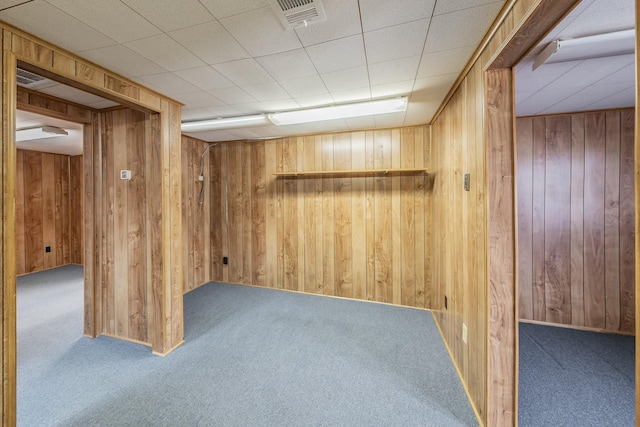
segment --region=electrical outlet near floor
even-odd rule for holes
[[[467,345],[467,328],[466,324],[463,323],[462,326],[462,339],[465,345],[466,343]]]

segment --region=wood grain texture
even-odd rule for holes
[[[622,110],[621,115],[620,182],[620,273],[621,331],[635,333],[636,315],[635,305],[636,289],[634,280],[636,275],[635,262],[635,236],[637,232],[634,227],[635,209],[635,187],[633,174],[635,163],[634,157],[635,127],[635,110]]]
[[[164,267],[169,274],[163,277],[163,284],[171,290],[165,297],[170,300],[170,313],[160,310],[152,323],[152,330],[169,328],[171,337],[153,349],[165,354],[182,341],[182,258],[176,251],[181,242],[182,225],[180,215],[176,212],[181,209],[180,184],[180,105],[154,92],[85,60],[54,45],[2,22],[2,106],[2,183],[3,189],[1,251],[4,265],[2,279],[3,298],[2,303],[2,364],[3,368],[2,409],[3,425],[14,425],[16,412],[15,403],[16,396],[15,307],[15,197],[16,151],[14,138],[16,97],[16,65],[77,88],[114,100],[118,103],[151,113],[160,113],[158,138],[150,142],[170,148],[159,157],[164,163],[159,178],[168,182],[168,191],[161,193],[161,201],[169,201],[170,215],[165,221],[161,246],[172,256],[166,257]],[[85,270],[85,281],[92,289],[85,293],[90,298],[101,284],[95,278],[103,279],[102,272],[96,272],[92,268],[105,263],[101,247],[98,252],[92,246],[88,251],[90,267]],[[99,155],[85,160],[89,164],[84,169],[99,181],[102,174]],[[102,234],[104,223],[85,221],[87,241],[94,242],[94,232]],[[100,202],[87,196],[99,194],[94,187],[91,194],[86,193],[84,213],[103,212],[94,209]],[[111,91],[108,86],[112,81],[119,81],[119,93]],[[85,315],[93,310],[88,303],[85,308]],[[83,123],[93,121],[89,112]],[[52,105],[41,105],[46,109],[55,110]],[[157,307],[166,308],[165,300]],[[63,193],[64,184],[62,182],[59,193]],[[98,319],[84,319],[89,323]],[[72,106],[71,110],[83,110]],[[61,217],[64,229],[64,213]],[[102,316],[102,308],[97,316]],[[94,336],[90,330],[88,336]]]
[[[78,187],[82,177],[71,173],[69,156],[63,155],[17,150],[16,179],[16,239],[17,257],[16,274],[24,274],[73,263],[82,264],[82,260],[74,259],[71,254],[77,255],[82,251],[83,245],[81,234],[74,237],[74,233],[81,231],[83,221],[81,209],[71,209],[72,205],[82,202],[80,193],[73,191],[73,187]],[[50,246],[51,252],[45,252],[45,246]],[[83,157],[78,156],[81,163]]]
[[[487,179],[489,216],[488,220],[489,256],[489,305],[491,309],[489,319],[488,369],[489,373],[488,401],[490,402],[487,415],[488,426],[512,425],[517,423],[517,381],[516,324],[515,285],[516,281],[515,272],[516,264],[515,253],[514,184],[514,141],[512,115],[514,110],[513,101],[513,83],[510,69],[490,70],[486,75],[487,130],[488,152]],[[504,183],[511,179],[511,184]]]
[[[211,219],[212,235],[220,236],[220,246],[240,255],[229,257],[228,280],[236,279],[235,283],[284,288],[297,291],[387,302],[393,302],[394,288],[403,305],[428,307],[424,295],[430,293],[426,284],[432,266],[424,260],[431,248],[423,240],[432,218],[425,201],[431,189],[424,185],[425,175],[379,176],[273,176],[274,172],[325,170],[373,169],[379,167],[391,167],[394,152],[398,163],[416,164],[414,157],[419,153],[421,167],[429,150],[424,147],[430,140],[427,126],[393,130],[356,132],[299,137],[251,143],[220,143],[210,151],[213,159],[229,157],[231,163],[228,169],[214,160],[208,166],[215,184],[211,191],[219,194],[211,204]],[[245,172],[241,182],[249,181],[251,186],[240,185],[237,171],[247,164],[252,164],[250,173]],[[225,215],[227,177],[229,184],[229,230],[227,234]],[[392,198],[394,191],[397,196],[397,225],[393,227]],[[210,280],[226,280],[223,269],[213,271]],[[398,254],[393,253],[392,243],[394,232],[399,245]],[[194,140],[183,138],[183,143],[196,144]],[[421,299],[416,299],[416,288],[421,289]],[[412,223],[405,229],[402,224],[406,219]],[[397,179],[397,188],[393,188],[392,179]]]
[[[544,186],[545,204],[545,238],[544,242],[545,282],[545,316],[549,321],[557,323],[571,323],[570,278],[570,254],[571,250],[570,227],[571,221],[570,198],[571,182],[570,178],[571,168],[571,117],[566,115],[547,117],[545,133],[546,148]]]
[[[526,291],[531,286],[537,286],[533,278],[520,274],[520,317],[524,319],[593,328],[615,332],[632,332],[635,315],[626,302],[635,295],[628,284],[629,278],[635,276],[635,267],[631,255],[635,251],[632,208],[633,198],[633,184],[630,173],[633,168],[633,158],[630,154],[630,143],[634,129],[633,110],[625,109],[557,116],[522,118],[517,120],[519,154],[527,147],[536,146],[546,153],[544,163],[537,167],[522,156],[518,156],[518,174],[531,174],[534,181],[545,181],[544,191],[538,195],[524,185],[519,186],[518,199],[519,207],[532,197],[539,197],[540,204],[545,206],[544,237],[547,252],[543,264],[535,252],[535,246],[527,244],[523,237],[527,235],[526,222],[536,222],[535,209],[520,209],[519,216],[525,220],[519,222],[519,271],[545,271],[544,282],[539,287],[544,298],[546,311],[536,310],[538,295]],[[528,132],[532,122],[538,121],[543,127],[539,132]],[[538,171],[545,171],[541,178]],[[567,253],[570,257],[567,268]]]
[[[2,262],[2,272],[0,276],[1,302],[2,314],[0,322],[0,332],[2,336],[0,343],[0,356],[2,367],[2,387],[0,387],[2,425],[11,426],[15,425],[17,416],[16,405],[17,393],[16,374],[17,370],[16,337],[16,279],[15,268],[16,264],[15,227],[16,220],[15,215],[16,149],[14,137],[15,133],[16,77],[16,57],[10,53],[10,32],[2,31],[2,79],[0,111],[2,115],[2,121],[0,157],[2,164],[0,179],[3,197],[0,207],[1,224],[0,229],[0,262]]]

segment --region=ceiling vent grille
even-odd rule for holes
[[[23,86],[33,86],[40,82],[45,80],[45,78],[41,76],[27,71],[19,68],[17,70],[17,83]]]
[[[285,29],[291,29],[306,26],[326,19],[326,15],[323,7],[319,0],[269,0],[272,7]]]

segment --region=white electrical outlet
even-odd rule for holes
[[[131,180],[131,171],[129,170],[121,170],[120,173],[120,179],[123,180]]]
[[[467,345],[467,327],[463,322],[462,327],[462,339],[465,345],[466,343]]]

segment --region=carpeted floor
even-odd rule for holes
[[[430,313],[425,311],[271,290],[211,283],[185,295],[185,344],[165,358],[153,356],[147,347],[105,337],[90,339],[82,337],[82,269],[74,265],[21,277],[18,281],[18,426],[245,426],[249,425],[458,426],[478,425],[467,398]]]
[[[635,337],[583,331],[566,328],[520,323],[519,425],[523,427],[562,426],[603,426],[630,427],[635,426]]]

